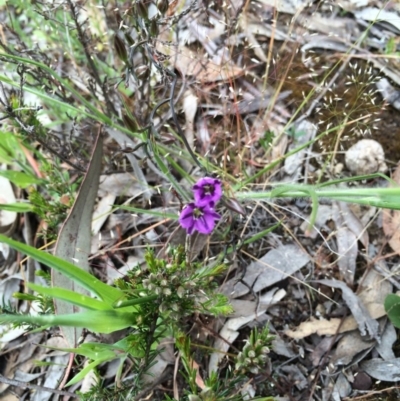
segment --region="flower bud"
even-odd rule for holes
[[[134,120],[127,115],[123,113],[122,115],[122,119],[125,126],[127,128],[132,132],[137,132],[138,130],[138,126]],[[141,271],[138,271],[136,274],[138,277],[141,273]]]
[[[130,34],[130,33],[125,32],[125,34],[124,35],[129,47],[130,47],[134,46],[135,42]]]
[[[156,19],[152,19],[150,22],[149,31],[151,37],[157,37],[158,35],[158,25]]]
[[[169,3],[168,0],[158,0],[157,3],[157,7],[161,14],[164,15],[167,11],[169,7]]]
[[[247,358],[245,358],[243,362],[245,365],[249,365],[248,366],[252,364],[252,363],[251,359]]]
[[[269,347],[265,346],[263,347],[262,347],[260,351],[261,351],[261,353],[265,355],[269,353],[270,353],[270,351]]]
[[[247,342],[244,346],[242,350],[243,353],[247,354],[247,352],[249,352],[252,348],[252,346]]]
[[[125,63],[127,62],[128,54],[127,56],[127,51],[125,45],[125,44],[121,38],[116,34],[114,37],[114,47],[119,58]]]
[[[185,293],[185,289],[181,286],[179,286],[177,290],[177,294],[179,298],[183,298],[183,297]]]
[[[173,293],[171,292],[170,288],[164,288],[163,291],[162,291],[164,295],[169,296]]]
[[[180,314],[176,312],[171,312],[170,316],[172,318],[170,319],[179,320],[180,316]]]
[[[135,73],[138,79],[140,79],[144,80],[150,77],[150,70],[148,66],[146,65],[141,65],[135,68]]]
[[[247,354],[249,358],[255,358],[256,354],[254,351],[255,350],[250,350]]]
[[[143,2],[145,1],[138,1],[136,4],[136,10],[138,15],[142,18],[147,20],[148,18],[148,10],[146,4]]]

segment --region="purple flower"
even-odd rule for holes
[[[219,201],[222,196],[222,185],[220,180],[214,178],[206,177],[199,180],[193,187],[194,196],[196,205],[201,206],[207,205],[211,207],[215,206],[215,204]]]
[[[203,234],[210,234],[214,228],[216,221],[220,219],[220,215],[213,210],[209,205],[201,206],[194,203],[189,203],[185,207],[180,214],[179,221],[181,226],[186,229],[188,234],[191,235],[193,231],[197,231]]]

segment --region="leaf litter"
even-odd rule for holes
[[[219,337],[213,337],[213,351],[208,362],[208,371],[218,371],[225,355],[250,326],[269,322],[276,337],[272,350],[282,358],[271,357],[272,367],[280,382],[281,394],[296,399],[329,399],[328,392],[334,400],[357,394],[353,386],[355,374],[362,371],[377,380],[398,381],[399,362],[392,350],[396,331],[386,318],[383,306],[384,295],[392,293],[392,287],[383,275],[373,270],[360,254],[368,251],[371,244],[382,245],[381,234],[370,234],[361,217],[366,210],[359,211],[359,215],[346,205],[339,203],[320,205],[317,216],[317,230],[303,236],[299,228],[303,220],[309,217],[309,206],[296,200],[277,204],[293,211],[291,215],[272,205],[270,212],[285,220],[286,226],[276,237],[261,238],[255,245],[240,248],[232,261],[231,274],[221,286],[222,291],[232,298],[233,313],[218,330]],[[307,14],[308,1],[262,1],[261,6],[249,4],[240,15],[236,30],[228,30],[220,14],[212,8],[207,18],[195,13],[179,22],[183,35],[177,38],[167,29],[160,34],[157,50],[169,58],[172,64],[188,82],[180,104],[187,140],[203,155],[210,153],[211,161],[219,161],[224,158],[215,151],[223,140],[233,141],[234,122],[226,124],[221,117],[241,115],[245,134],[240,140],[252,151],[247,173],[251,175],[258,170],[254,162],[264,163],[276,160],[295,147],[316,136],[318,122],[300,117],[293,125],[297,131],[306,124],[310,129],[309,136],[292,136],[281,128],[291,119],[292,103],[301,101],[293,86],[276,94],[274,85],[283,77],[279,74],[289,59],[281,61],[286,51],[268,54],[268,43],[274,43],[293,51],[289,44],[298,44],[302,46],[296,61],[299,70],[314,62],[306,77],[296,82],[299,86],[308,80],[310,88],[329,92],[335,86],[324,88],[312,82],[314,69],[319,69],[318,57],[325,52],[327,60],[336,52],[345,53],[360,34],[360,23],[379,19],[382,35],[388,35],[398,21],[398,12],[381,10],[379,15],[369,1],[342,1],[341,6],[354,17],[330,16],[328,4]],[[156,188],[168,186],[167,172],[159,170],[149,159],[145,168],[140,161],[146,158],[146,150],[139,148],[131,153],[123,153],[131,171],[101,176],[99,192],[90,196],[99,196],[93,228],[96,235],[92,241],[91,254],[107,276],[123,276],[129,266],[142,261],[142,247],[159,246],[168,243],[185,244],[185,235],[167,215],[178,214],[180,206],[175,198],[157,194]],[[302,182],[307,160],[324,153],[324,149],[309,147],[287,159],[284,164],[274,169],[275,182]],[[237,222],[238,232],[250,236],[275,220],[256,205],[251,219]],[[370,49],[354,48],[356,57],[367,59],[379,69],[381,74],[393,79],[398,71],[392,63],[374,59],[372,51],[378,40],[370,34]],[[198,236],[192,242],[193,258],[213,256],[221,252],[221,244],[216,245],[206,237]],[[383,212],[382,226],[392,248],[397,252],[399,247],[396,243],[396,215]],[[125,133],[106,127],[107,134],[122,148],[136,148],[138,141]],[[159,355],[154,373],[159,376],[170,364],[175,363],[174,354]],[[118,210],[114,213],[113,206],[122,199],[137,208],[147,208],[148,214]],[[331,374],[345,370],[331,379],[314,380],[317,369],[326,367],[329,359]],[[269,151],[259,145],[259,140],[268,128],[275,136]],[[246,57],[236,57],[230,46],[240,47],[247,42],[254,53]],[[270,64],[271,78],[265,87],[258,67],[260,63]],[[58,369],[44,372],[48,385],[54,387],[61,375]],[[91,93],[78,74],[74,79],[78,88],[86,94]],[[236,174],[237,160],[230,161],[224,157],[225,167]],[[127,255],[121,247],[127,238],[134,255]],[[16,331],[6,339],[12,345],[21,340]],[[310,389],[317,384],[326,387],[317,397]],[[312,175],[318,173],[320,166],[314,162],[307,166]],[[34,396],[39,400],[49,399],[49,392]],[[37,379],[25,372],[20,378],[29,381]],[[106,263],[101,257],[102,252],[111,255]],[[60,359],[58,363],[65,364],[65,356],[53,356]],[[168,41],[177,42],[179,46],[167,46]],[[177,9],[185,6],[185,2],[178,2]],[[182,165],[189,169],[190,165],[184,159]],[[238,11],[245,3],[237,1]],[[88,212],[82,213],[77,218],[87,217]],[[315,256],[325,258],[323,265]],[[96,86],[96,93],[101,98],[100,88]],[[308,363],[315,370],[308,371]],[[308,57],[314,51],[318,56]],[[317,254],[322,247],[324,255]],[[321,283],[325,289],[318,292]]]

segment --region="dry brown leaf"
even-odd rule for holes
[[[198,99],[196,95],[189,88],[185,93],[183,97],[183,108],[185,115],[185,135],[188,142],[191,147],[193,147],[194,141],[194,121],[198,106]]]
[[[109,216],[112,212],[117,195],[113,193],[107,193],[98,203],[95,208],[93,215],[92,226],[92,236],[97,235],[100,231],[101,228]]]
[[[400,359],[396,358],[389,361],[384,361],[379,358],[374,358],[369,360],[362,362],[360,366],[368,374],[374,378],[374,379],[381,380],[388,382],[399,382]]]
[[[342,318],[334,318],[329,320],[325,319],[320,320],[313,317],[310,320],[299,325],[296,330],[286,330],[285,334],[290,337],[296,339],[301,339],[315,333],[321,336],[324,335],[334,335],[337,333],[342,333],[357,329],[358,325],[353,316],[346,317],[342,325],[340,325]],[[370,315],[374,320],[386,315],[383,304],[372,302],[366,305],[365,305]]]
[[[334,35],[340,36],[341,38],[350,37],[351,33],[356,29],[356,21],[350,17],[346,17],[342,18],[338,16],[331,18],[326,16],[321,13],[313,13],[312,15],[302,14],[297,17],[297,21],[307,29],[307,30],[317,32],[331,36]]]
[[[253,33],[258,33],[257,25],[249,25],[248,20],[246,13],[242,13],[240,16],[239,21],[241,27],[246,36],[248,42],[254,50],[255,54],[260,60],[264,62],[268,62],[268,59],[264,51],[265,50],[262,50],[260,45]]]
[[[201,369],[198,363],[193,359],[191,359],[190,362],[192,368],[196,369],[196,377],[195,381],[198,387],[202,390],[204,390],[206,387],[205,383],[200,374],[200,369]]]
[[[384,234],[389,238],[390,238],[388,242],[390,246],[396,253],[400,254],[400,211],[396,210],[392,210],[385,209],[382,210],[383,218],[383,222],[382,222]]]
[[[379,342],[379,325],[376,320],[372,319],[360,298],[344,283],[338,280],[330,279],[331,280],[324,279],[326,280],[317,280],[316,282],[327,286],[340,289],[342,292],[342,298],[346,303],[358,324],[358,328],[363,336],[368,335],[372,338],[376,338]]]
[[[391,239],[388,240],[390,246],[396,253],[400,254],[400,210],[395,210],[383,209],[382,212],[383,219],[382,224],[383,230],[386,236]],[[392,179],[398,184],[400,184],[400,163],[392,175]]]
[[[348,333],[342,338],[340,339],[332,356],[330,361],[334,366],[341,365],[347,365],[351,363],[355,357],[363,351],[370,349],[376,344],[376,340],[367,340],[357,331],[353,331]]]
[[[400,30],[400,20],[399,16],[396,12],[390,11],[385,10],[379,7],[366,7],[361,10],[354,12],[355,16],[360,19],[365,19],[363,20],[374,22],[372,23],[379,22],[384,22],[393,26],[398,30]]]
[[[347,284],[352,285],[354,280],[354,276],[356,268],[356,260],[358,253],[358,243],[357,239],[362,235],[362,229],[353,231],[348,227],[347,216],[352,213],[345,203],[341,202],[336,202],[333,206],[333,219],[337,228],[336,235],[339,257],[337,261],[341,275]]]
[[[280,245],[276,248],[269,251],[262,257],[253,261],[247,266],[245,275],[240,282],[235,277],[229,280],[222,286],[222,292],[232,298],[238,298],[250,292],[250,288],[255,292],[261,291],[265,288],[269,287],[289,277],[302,268],[310,261],[310,257],[300,249],[297,245],[291,244]]]
[[[0,397],[0,401],[17,401],[21,399],[22,398],[15,396],[17,395],[11,394],[4,394]]]
[[[211,143],[210,133],[208,125],[208,120],[202,115],[200,115],[197,120],[196,123],[196,127],[195,131],[196,133],[196,137],[199,143],[201,144],[202,154],[205,154],[210,148],[210,141]]]
[[[185,46],[181,46],[178,53],[176,55],[175,67],[185,76],[195,76],[197,82],[212,82],[229,80],[243,75],[244,70],[225,60],[222,60],[221,63],[216,63],[194,52]]]
[[[261,0],[261,3],[276,8],[278,12],[290,14],[294,14],[299,13],[307,6],[307,2],[303,0]]]
[[[169,56],[174,61],[174,65],[180,72],[184,76],[195,76],[197,82],[212,82],[230,80],[238,77],[244,74],[244,70],[231,62],[225,57],[220,57],[220,61],[218,62],[209,59],[207,55],[199,52],[197,53],[184,46],[180,46],[178,51],[177,51],[160,43],[157,46],[157,50]]]
[[[389,281],[384,279],[383,275],[379,273],[373,269],[370,269],[363,279],[361,284],[360,284],[358,297],[365,305],[373,301],[383,304],[385,299],[387,295],[392,293],[393,286]]]
[[[266,311],[270,306],[275,304],[281,300],[287,293],[282,289],[278,291],[276,288],[259,297],[259,304],[257,310],[254,311],[252,304],[246,314],[240,317],[231,318],[226,321],[219,333],[219,337],[216,337],[213,347],[216,351],[212,353],[210,357],[208,370],[210,375],[213,371],[218,371],[218,366],[220,362],[224,357],[226,352],[229,350],[230,346],[239,335],[239,329],[255,319],[259,319]]]

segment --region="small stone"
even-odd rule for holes
[[[345,162],[348,169],[353,173],[357,175],[365,175],[379,172],[384,173],[387,169],[384,152],[382,146],[377,141],[370,139],[363,139],[348,149],[345,155]]]

